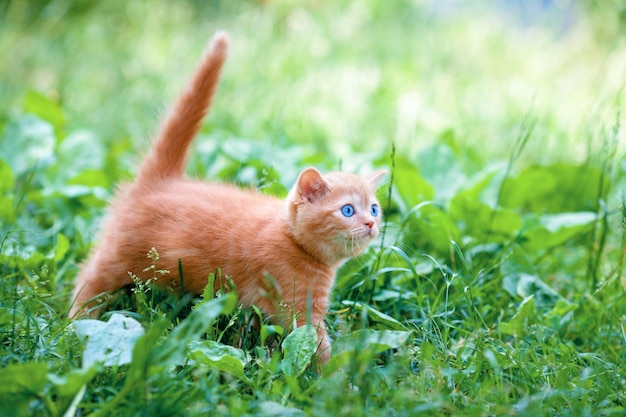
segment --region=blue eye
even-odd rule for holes
[[[371,207],[370,212],[372,216],[377,217],[379,213],[379,209],[378,205],[374,204]]]
[[[341,213],[346,217],[350,217],[354,215],[354,207],[350,204],[345,204],[341,209]]]

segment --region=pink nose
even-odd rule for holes
[[[375,222],[371,220],[366,222],[365,221],[365,225],[369,227],[371,229],[373,227],[374,223]]]

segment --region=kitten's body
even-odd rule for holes
[[[327,360],[329,343],[323,320],[337,268],[344,259],[361,253],[369,241],[378,234],[380,219],[375,193],[376,184],[384,173],[379,171],[367,177],[341,173],[321,174],[312,167],[303,171],[286,201],[229,185],[191,181],[183,176],[187,149],[198,130],[213,96],[226,53],[227,40],[224,34],[217,34],[186,91],[166,118],[149,154],[145,158],[134,183],[123,186],[114,203],[100,243],[82,267],[77,279],[71,316],[78,314],[89,300],[104,292],[117,289],[132,282],[129,271],[144,280],[152,278],[152,271],[142,272],[148,263],[146,255],[153,246],[161,255],[156,267],[170,272],[158,279],[158,283],[179,283],[178,262],[182,261],[185,290],[198,293],[204,290],[209,275],[219,269],[235,283],[242,303],[246,305],[256,305],[268,314],[276,314],[277,300],[266,295],[277,291],[288,311],[292,309],[301,325],[309,317],[318,330],[321,361]],[[266,275],[273,277],[275,288],[267,284]]]

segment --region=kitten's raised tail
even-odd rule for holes
[[[202,125],[202,121],[210,106],[219,80],[222,66],[225,61],[228,44],[228,35],[224,32],[217,32],[212,39],[208,48],[205,52],[201,62],[186,89],[180,96],[165,118],[159,132],[141,166],[137,178],[138,182],[157,180],[169,177],[178,177],[184,174],[188,147]]]

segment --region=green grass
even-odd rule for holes
[[[425,2],[364,0],[357,2],[134,1],[58,1],[11,1],[0,4],[0,56],[0,103],[0,402],[5,415],[224,415],[403,416],[428,415],[605,416],[626,414],[626,318],[624,257],[626,244],[626,172],[621,118],[626,64],[625,10],[620,1],[584,1],[564,9],[549,9],[528,20],[487,2],[450,8]],[[238,308],[233,297],[208,292],[200,298],[177,298],[154,287],[120,293],[100,322],[85,321],[75,326],[66,319],[73,279],[96,238],[97,227],[117,182],[131,178],[162,111],[182,87],[209,38],[218,27],[230,31],[233,45],[213,111],[196,143],[188,172],[195,176],[255,185],[267,192],[283,196],[305,166],[363,172],[376,167],[390,168],[390,182],[379,192],[386,219],[385,235],[363,257],[345,263],[338,275],[326,324],[335,342],[330,366],[320,376],[310,354],[314,342],[307,326],[290,335],[263,319],[259,329],[250,326],[258,311]],[[114,312],[128,311],[125,323]]]

